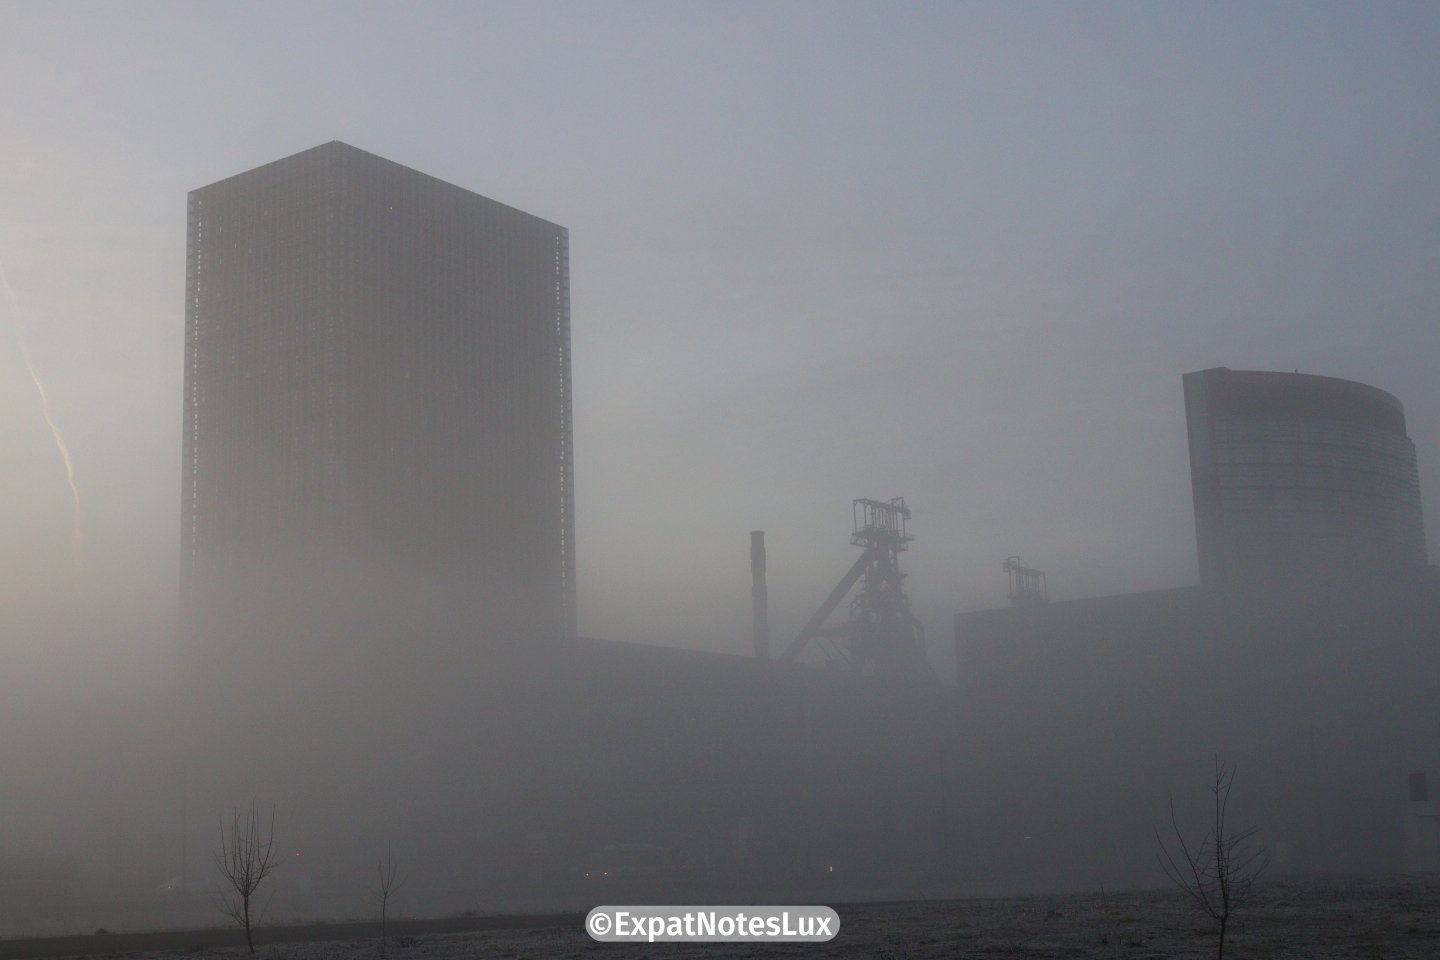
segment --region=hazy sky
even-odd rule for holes
[[[850,500],[904,495],[914,510],[909,590],[937,648],[948,644],[950,613],[1004,603],[1003,558],[1015,553],[1048,572],[1052,598],[1191,584],[1196,574],[1180,374],[1216,365],[1322,373],[1373,383],[1401,397],[1418,447],[1432,558],[1440,555],[1440,189],[1440,5],[1367,3],[394,3],[0,2],[0,259],[15,300],[0,292],[1,665],[54,674],[71,662],[151,664],[177,576],[186,191],[331,139],[341,139],[570,228],[581,631],[593,635],[743,651],[749,647],[748,530],[767,530],[776,642],[789,638],[851,563]],[[82,504],[85,568],[72,573],[70,487],[22,357],[17,318],[71,455]],[[56,641],[53,611],[92,625]]]

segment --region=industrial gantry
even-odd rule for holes
[[[852,503],[853,525],[851,543],[864,551],[783,653],[782,660],[793,661],[811,641],[815,641],[829,659],[861,674],[892,677],[934,676],[926,656],[923,625],[912,615],[897,557],[913,539],[906,530],[910,512],[902,497],[886,501],[858,499]],[[828,628],[824,624],[858,582],[861,587],[851,602],[848,622]]]

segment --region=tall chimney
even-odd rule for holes
[[[766,557],[764,541],[764,531],[751,531],[752,598],[754,621],[754,639],[756,656],[761,659],[767,659],[769,655],[770,635],[768,620],[768,595],[766,581]]]

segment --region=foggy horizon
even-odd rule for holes
[[[552,909],[595,896],[606,859],[645,851],[664,890],[881,899],[1142,886],[1155,880],[1152,821],[1223,758],[1240,768],[1236,810],[1269,831],[1279,875],[1440,870],[1440,829],[1424,772],[1440,770],[1432,724],[1440,530],[1440,113],[1440,6],[1413,3],[758,3],[207,3],[0,0],[0,727],[0,937],[20,927],[25,885],[52,892],[52,929],[93,929],[111,908],[132,923],[197,923],[168,882],[210,877],[214,815],[253,796],[282,810],[289,903],[308,919],[343,916],[381,838],[417,873],[415,913]],[[844,642],[865,670],[805,670],[753,657],[750,532],[764,530],[773,661],[853,566],[852,500],[900,498],[909,508],[903,604],[878,560]],[[1219,368],[1341,377],[1398,397],[1414,457],[1384,399],[1322,396],[1316,429],[1266,432],[1295,408],[1225,408],[1250,438],[1212,442],[1194,488],[1183,375]],[[1248,511],[1301,561],[1255,589],[1244,535],[1221,523]],[[1046,580],[1051,604],[1011,605],[1005,559],[1018,556]],[[279,179],[201,190],[336,140]],[[1225,407],[1228,378],[1189,379],[1185,390]],[[938,684],[915,666],[914,610]],[[1419,569],[1416,460],[1429,566]],[[1297,574],[1326,541],[1326,575]],[[579,640],[554,628],[575,601]],[[411,170],[496,202],[470,203]]]
[[[1212,366],[1316,372],[1373,384],[1400,397],[1418,448],[1425,507],[1440,510],[1440,401],[1428,382],[1437,347],[1433,174],[1440,149],[1426,103],[1438,84],[1431,57],[1440,18],[1424,6],[1103,6],[741,7],[487,8],[433,4],[423,17],[392,7],[142,5],[121,9],[12,3],[2,9],[8,115],[0,254],[83,496],[87,562],[78,595],[63,591],[63,606],[172,602],[177,551],[184,196],[189,190],[335,138],[566,226],[571,234],[580,628],[583,634],[746,653],[749,629],[747,531],[767,530],[775,636],[791,636],[850,562],[847,509],[852,498],[905,496],[915,512],[908,589],[934,641],[955,612],[1005,604],[1004,557],[1017,554],[1046,572],[1056,600],[1183,585],[1196,578],[1179,375]],[[23,510],[8,514],[6,579],[27,605],[69,579],[70,519],[63,472],[22,369],[9,304],[4,352],[6,481]]]

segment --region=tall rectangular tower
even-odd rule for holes
[[[331,142],[193,191],[189,196],[183,450],[182,587],[188,616],[201,625],[217,610],[241,611],[269,604],[267,589],[253,589],[240,601],[236,585],[267,585],[322,605],[347,595],[334,584],[398,585],[432,605],[466,609],[456,627],[541,637],[574,633],[575,613],[567,229],[339,142]],[[358,594],[375,603],[378,593],[361,585]]]

